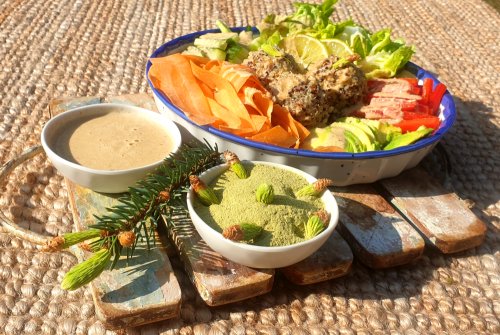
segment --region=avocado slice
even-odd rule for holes
[[[199,48],[203,51],[207,58],[211,59],[212,60],[225,60],[226,56],[226,52],[223,50],[215,48]]]
[[[223,32],[219,33],[207,33],[198,37],[200,39],[217,40],[221,40],[226,41],[231,40],[238,41],[239,39],[238,33],[234,32]]]
[[[367,125],[374,130],[376,140],[379,144],[381,148],[382,147],[391,141],[392,138],[401,134],[401,129],[390,124],[385,122],[381,122],[377,120],[364,119],[360,119],[361,122]]]
[[[425,127],[426,126],[420,126],[417,130],[396,136],[385,146],[383,150],[389,150],[408,145],[413,143],[428,135],[434,131],[434,129]]]
[[[338,120],[337,121],[355,125],[363,130],[369,138],[371,143],[374,145],[375,149],[379,149],[379,144],[377,139],[376,136],[376,131],[371,127],[367,124],[362,122],[361,119],[354,117],[345,117]]]
[[[334,122],[331,127],[340,127],[350,132],[356,137],[358,138],[361,145],[361,150],[359,151],[368,151],[375,150],[375,146],[372,142],[369,136],[363,129],[364,128],[359,127],[355,124],[352,124],[340,122]]]
[[[364,152],[365,148],[357,136],[352,133],[351,131],[347,130],[344,129],[344,133],[345,143],[344,149],[348,152],[355,153]]]
[[[206,57],[206,54],[199,48],[195,46],[188,46],[187,49],[182,52],[182,54],[192,55],[202,57]]]
[[[194,40],[194,45],[201,48],[212,48],[225,50],[227,47],[227,39],[205,39],[200,37]]]
[[[344,130],[340,128],[334,128],[329,126],[324,128],[317,128],[313,130],[309,140],[308,141],[309,146],[313,149],[316,149],[320,147],[334,147],[345,148],[345,142],[346,142],[344,134]]]

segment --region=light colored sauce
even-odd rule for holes
[[[137,113],[121,111],[112,111],[104,115],[89,117],[83,117],[66,125],[59,136],[55,145],[55,152],[65,159],[86,167],[102,170],[123,170],[147,165],[164,159],[172,150],[172,140],[166,130],[152,120]]]

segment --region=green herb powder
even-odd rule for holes
[[[293,193],[309,184],[304,178],[292,172],[266,165],[244,163],[250,175],[247,179],[239,179],[233,171],[227,170],[210,184],[218,198],[221,200],[220,204],[213,204],[207,207],[196,201],[194,207],[199,216],[214,229],[220,232],[226,227],[243,223],[252,223],[260,225],[264,230],[251,244],[263,246],[282,246],[304,241],[304,225],[311,214],[324,207],[321,198],[311,197],[296,199]],[[255,191],[261,183],[267,183],[272,185],[274,189],[274,201],[270,204],[266,204],[256,201]]]

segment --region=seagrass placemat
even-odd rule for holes
[[[487,238],[480,247],[454,255],[445,255],[427,250],[422,258],[408,266],[380,271],[369,270],[357,262],[348,276],[312,286],[297,287],[278,277],[271,293],[236,304],[213,308],[205,305],[182,270],[178,260],[172,259],[182,288],[183,303],[180,318],[134,329],[125,329],[120,333],[139,334],[282,334],[500,334],[500,268],[499,255],[500,201],[500,96],[500,14],[484,1],[407,0],[343,0],[336,6],[335,19],[351,18],[373,30],[392,26],[395,35],[403,37],[418,49],[413,61],[437,74],[454,95],[458,114],[456,123],[443,141],[450,163],[446,184],[462,198],[468,200],[472,209],[488,226]],[[63,96],[117,95],[128,93],[149,92],[144,75],[146,58],[158,47],[171,38],[194,31],[213,27],[217,17],[226,21],[232,26],[255,25],[266,13],[291,13],[291,1],[259,1],[117,0],[96,1],[2,0],[0,7],[0,163],[4,163],[38,141],[42,125],[49,117],[47,105],[51,99]],[[84,288],[70,293],[59,288],[62,276],[77,260],[69,253],[42,253],[33,245],[0,231],[0,334],[110,334],[97,319],[89,290]],[[0,191],[0,210],[25,227],[51,235],[71,231],[73,227],[66,191],[62,178],[42,155],[14,171]],[[429,158],[425,163],[440,170],[440,164]]]

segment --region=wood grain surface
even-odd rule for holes
[[[214,251],[203,241],[193,225],[187,211],[178,211],[172,220],[168,220],[164,217],[164,221],[171,239],[177,247],[185,269],[201,297],[210,306],[222,305],[243,300],[269,292],[273,286],[275,269],[253,269],[230,261]]]
[[[353,260],[353,254],[346,241],[340,235],[337,231],[334,231],[325,244],[317,251],[309,257],[300,262],[284,268],[279,269],[286,278],[295,284],[300,285],[307,285],[329,280],[346,275],[350,271]]]
[[[387,190],[391,203],[400,210],[407,219],[425,235],[428,241],[445,254],[458,252],[478,246],[483,242],[486,231],[486,226],[467,206],[464,202],[459,199],[456,194],[447,190],[427,173],[423,168],[414,168],[396,177],[384,180],[379,183]]]
[[[409,262],[419,257],[423,253],[425,244],[418,232],[370,185],[356,185],[342,188],[336,187],[333,192],[339,205],[340,219],[338,230],[349,243],[358,259],[367,266],[377,269],[398,266]]]

